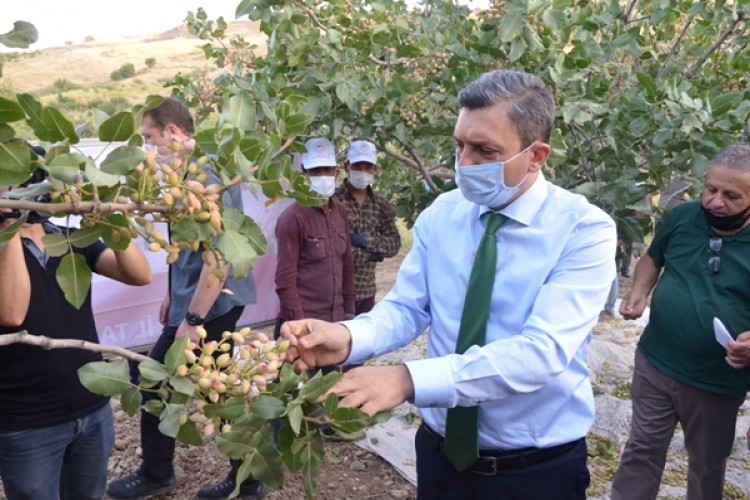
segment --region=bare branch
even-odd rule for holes
[[[328,32],[328,27],[325,26],[317,17],[314,11],[310,8],[306,6],[301,2],[297,1],[293,1],[293,4],[298,8],[307,14],[315,25],[324,32]]]
[[[692,15],[688,20],[682,30],[675,42],[672,46],[656,76],[656,81],[660,78],[662,74],[665,69],[668,62],[676,50],[686,33],[689,27],[692,23],[696,15]]]
[[[111,354],[138,362],[150,359],[148,356],[134,352],[118,346],[108,345],[103,345],[81,340],[73,339],[52,339],[46,336],[32,335],[24,330],[16,333],[0,335],[0,346],[6,346],[18,343],[36,346],[46,350],[57,349],[70,349],[68,348],[80,349],[105,354]]]
[[[623,20],[626,25],[630,22],[630,17],[634,9],[637,2],[637,0],[628,0],[628,2],[624,10]]]
[[[734,30],[738,24],[746,19],[746,14],[743,12],[738,12],[737,18],[730,23],[719,38],[715,42],[697,62],[685,73],[685,77],[689,79],[695,76],[703,64],[713,52],[717,50],[724,42]]]
[[[402,141],[397,137],[391,134],[387,135],[400,144],[409,154],[411,158],[404,156],[386,145],[384,150],[387,154],[408,165],[412,168],[420,173],[425,181],[433,192],[438,193],[442,191],[434,184],[430,175],[421,159],[410,145]]]

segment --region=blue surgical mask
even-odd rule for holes
[[[480,205],[495,208],[499,207],[507,203],[518,191],[520,186],[528,178],[528,173],[517,185],[509,187],[505,185],[504,176],[504,165],[529,150],[534,145],[532,144],[508,160],[484,164],[468,166],[462,166],[456,165],[456,181],[461,192],[466,199]]]

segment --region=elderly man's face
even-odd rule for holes
[[[750,172],[714,164],[707,172],[701,199],[703,207],[715,215],[720,216],[733,215],[744,211],[750,207]]]

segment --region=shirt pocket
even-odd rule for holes
[[[301,258],[307,261],[316,261],[324,259],[327,255],[326,250],[326,241],[324,237],[314,236],[309,236],[304,239]]]

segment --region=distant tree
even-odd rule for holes
[[[156,64],[156,60],[154,57],[150,57],[145,59],[145,63],[148,68],[153,68]]]
[[[91,35],[89,35],[85,37],[84,42],[93,42],[95,40],[93,36]]]
[[[56,91],[61,92],[77,88],[77,85],[64,78],[54,80],[53,87]]]
[[[119,81],[131,77],[135,75],[135,66],[131,63],[127,63],[122,65],[119,69],[112,72],[111,75],[111,79],[114,81]]]

